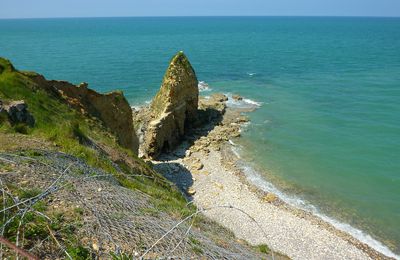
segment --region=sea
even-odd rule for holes
[[[257,106],[256,110],[249,114],[251,123],[243,127],[242,138],[235,140],[235,148],[248,179],[260,188],[277,193],[288,203],[309,211],[384,253],[397,258],[400,254],[400,18],[340,17],[128,17],[120,18],[0,19],[0,56],[10,59],[18,69],[37,71],[51,79],[67,80],[75,83],[88,82],[90,87],[102,92],[120,89],[133,107],[148,103],[158,90],[164,73],[172,56],[179,51],[184,51],[195,69],[204,96],[220,91],[229,95],[238,94],[246,98],[241,102]]]

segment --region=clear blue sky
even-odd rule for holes
[[[400,0],[0,0],[0,18],[22,18],[55,17],[98,17],[121,16],[197,16],[241,15],[252,16],[252,15],[315,16],[400,16]]]

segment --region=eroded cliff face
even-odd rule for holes
[[[189,61],[183,52],[178,52],[172,59],[166,72],[160,89],[153,100],[150,106],[150,119],[145,134],[143,146],[143,152],[146,157],[155,157],[160,154],[163,150],[169,150],[177,145],[188,127],[197,120],[198,100],[199,93],[198,86],[198,81],[195,73]]]
[[[138,139],[135,133],[132,120],[132,109],[121,91],[116,91],[104,94],[101,94],[89,88],[87,83],[82,83],[78,85],[74,85],[68,82],[64,81],[47,80],[40,74],[28,72],[24,74],[34,80],[40,88],[42,88],[49,92],[54,94],[61,98],[70,105],[83,113],[100,119],[104,124],[116,136],[120,145],[131,150],[136,154],[138,154]]]

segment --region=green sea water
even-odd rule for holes
[[[212,90],[201,94],[206,95],[212,92],[237,93],[262,105],[250,115],[251,124],[245,127],[238,152],[250,169],[249,173],[259,185],[267,189],[276,189],[291,202],[321,215],[382,251],[400,253],[400,18],[394,18],[220,17],[182,18],[107,18],[75,19],[0,20],[0,55],[11,59],[17,68],[37,71],[49,78],[69,80],[75,83],[87,81],[91,87],[103,92],[115,89],[122,89],[132,105],[142,104],[151,99],[158,89],[169,60],[176,51],[184,50],[195,67],[199,80],[207,82]]]

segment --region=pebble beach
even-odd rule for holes
[[[237,164],[238,159],[232,149],[234,143],[230,139],[239,137],[241,129],[240,125],[246,122],[242,115],[250,110],[227,109],[220,124],[214,127],[203,136],[199,138],[190,146],[186,141],[174,151],[161,156],[157,161],[153,161],[155,168],[176,184],[197,207],[203,210],[205,215],[232,231],[238,239],[242,239],[253,245],[259,245],[266,244],[274,251],[293,259],[395,259],[386,256],[351,236],[308,212],[293,207],[287,204],[274,194],[261,191],[249,182],[241,171]]]

